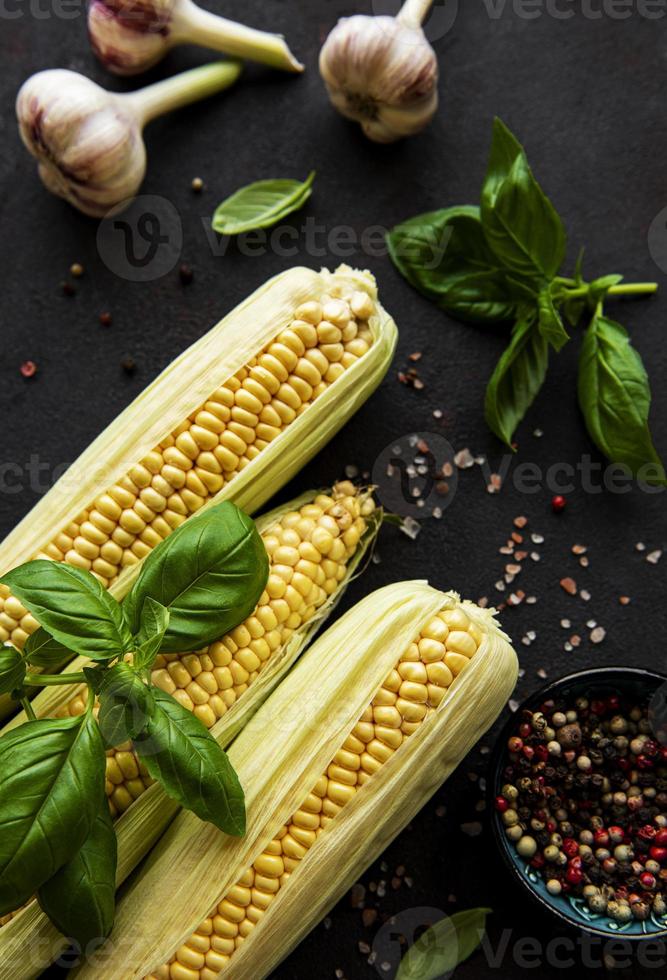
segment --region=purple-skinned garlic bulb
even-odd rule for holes
[[[424,33],[422,24],[434,0],[407,0],[396,17],[357,15],[340,20],[327,39],[320,54],[320,71],[333,104],[344,116],[360,123],[365,134],[373,141],[387,143],[418,133],[431,121],[438,108],[438,64],[436,55]]]
[[[235,57],[256,61],[283,70],[299,73],[304,68],[293,55],[282,36],[253,29],[203,10],[190,0],[88,0],[88,29],[92,47],[100,61],[111,71],[120,75],[131,75],[146,71],[159,61],[174,46],[191,42]]]
[[[65,199],[81,212],[94,217],[103,217],[112,209],[136,196],[146,173],[146,151],[142,134],[143,126],[156,117],[227,88],[235,82],[241,71],[240,63],[228,61],[201,67],[131,93],[123,94],[110,93],[79,73],[62,69],[42,71],[28,79],[19,91],[16,108],[20,134],[25,145],[38,162],[38,172],[45,186],[53,193]]]

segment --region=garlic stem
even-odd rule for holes
[[[433,4],[433,0],[406,0],[396,18],[400,22],[406,26],[413,27],[418,27],[422,25]]]
[[[239,62],[227,61],[206,65],[183,73],[146,87],[136,92],[124,94],[118,96],[134,113],[141,127],[155,118],[228,88],[238,79],[242,67]]]
[[[245,58],[265,64],[275,68],[295,72],[303,72],[303,66],[294,56],[282,36],[254,29],[211,13],[199,7],[191,0],[181,0],[175,8],[172,24],[172,36],[175,42],[193,42],[235,57]]]

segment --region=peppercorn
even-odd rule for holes
[[[514,736],[509,739],[508,744],[508,748],[511,754],[515,754],[521,751],[523,747],[523,740],[516,736]]]
[[[111,326],[112,320],[112,315],[108,311],[100,314],[99,319],[100,324],[105,327]]]
[[[556,737],[560,745],[565,749],[575,749],[579,747],[582,741],[582,734],[581,727],[576,723],[569,723],[557,730]]]
[[[558,879],[552,878],[547,881],[546,886],[548,892],[552,895],[557,896],[562,893],[563,887],[561,883]]]
[[[509,804],[507,800],[502,796],[498,796],[500,797],[496,797],[495,803],[495,807],[497,811],[501,813],[505,813],[509,808]]]
[[[519,840],[516,846],[517,853],[523,858],[530,859],[534,857],[537,851],[537,842],[531,837],[526,835]]]
[[[554,513],[561,513],[565,509],[566,505],[566,500],[564,496],[560,495],[555,495],[552,499],[551,503],[552,509]]]

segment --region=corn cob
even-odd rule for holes
[[[271,280],[173,363],[118,419],[103,433],[1,545],[0,574],[36,557],[64,561],[88,569],[119,598],[127,592],[143,558],[167,535],[201,507],[229,498],[252,514],[317,453],[380,383],[392,358],[397,336],[395,325],[379,304],[373,277],[342,266],[335,274],[296,268]],[[20,649],[38,624],[6,588],[0,585],[0,643],[10,641]]]
[[[375,505],[369,493],[359,493],[351,483],[345,482],[335,486],[331,494],[309,495],[308,502],[283,512],[278,521],[271,521],[262,535],[271,563],[267,587],[254,614],[227,636],[199,653],[159,655],[153,670],[152,682],[172,695],[210,730],[232,708],[258,677],[265,664],[273,657],[279,658],[295,633],[330,611],[332,597],[340,595],[352,561],[356,567],[372,536],[366,533],[376,525]],[[107,752],[107,791],[111,812],[114,817],[125,811],[151,784],[150,776],[129,743]],[[55,712],[57,716],[76,715],[85,712],[86,696],[83,687],[66,705]]]
[[[330,494],[310,492],[256,520],[271,559],[269,582],[253,616],[222,640],[197,654],[159,656],[153,671],[153,682],[174,695],[186,708],[194,711],[222,745],[227,745],[253,711],[294,662],[326,617],[331,614],[374,540],[382,517],[369,492],[358,489],[346,480],[335,485]],[[126,824],[117,825],[122,861],[120,881],[130,872],[170,820],[177,807],[162,797],[130,743],[107,752],[107,795],[112,816],[120,817],[144,794],[146,821],[149,825],[124,861],[122,850]],[[34,701],[38,716],[76,716],[85,710],[84,688],[72,695],[70,689],[60,687],[43,691]],[[219,693],[205,692],[209,682],[201,676],[209,673],[222,685]],[[208,703],[196,704],[191,697],[195,681],[201,693],[209,693]],[[134,807],[131,827],[141,827],[143,806]],[[24,910],[0,918],[0,927],[5,926]],[[88,662],[79,657],[71,666],[77,671]],[[258,623],[272,628],[259,637]],[[258,666],[248,658],[265,653]],[[285,549],[296,550],[301,558],[292,565],[295,556]],[[248,647],[236,642],[247,639],[246,633],[251,636]],[[252,685],[252,697],[242,697]],[[227,686],[228,674],[232,674],[232,686]],[[152,785],[157,797],[146,792]],[[7,728],[13,727],[20,722],[15,718]],[[187,677],[178,669],[186,665]]]
[[[229,753],[244,786],[250,813],[245,839],[232,841],[184,814],[178,816],[120,900],[116,928],[108,944],[77,975],[79,980],[145,978],[168,980],[212,980],[220,974],[233,980],[259,980],[266,977],[421,807],[495,719],[513,690],[517,675],[516,655],[488,612],[416,581],[387,587],[364,600],[317,641],[235,741]]]

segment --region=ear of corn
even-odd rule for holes
[[[173,694],[184,706],[195,712],[224,748],[289,669],[335,607],[375,539],[381,518],[369,493],[346,482],[337,484],[329,494],[310,492],[256,520],[271,560],[269,582],[254,615],[229,635],[202,652],[157,658],[152,681]],[[119,841],[119,882],[125,879],[163,831],[179,807],[149,777],[130,743],[107,752],[107,793],[112,816],[124,815],[116,824]],[[6,948],[26,929],[59,939],[34,902],[33,906],[7,918],[0,934],[0,962],[6,961]],[[40,717],[81,713],[86,706],[82,693],[63,687],[44,690],[33,703]],[[88,663],[79,657],[69,668],[79,670]],[[210,679],[216,680],[218,692],[207,691]],[[6,728],[15,727],[20,721],[14,718]],[[259,626],[270,627],[260,636]],[[213,666],[220,659],[222,667]]]
[[[169,366],[126,411],[112,423],[0,546],[0,575],[36,557],[66,561],[89,570],[119,598],[126,594],[148,552],[196,511],[227,498],[252,514],[324,446],[378,386],[390,364],[397,338],[396,325],[379,304],[373,276],[342,266],[334,273],[295,268],[268,282]],[[0,643],[9,640],[20,649],[38,624],[4,586],[0,586]],[[0,698],[0,713],[8,711],[9,700]]]
[[[210,980],[220,973],[231,980],[259,980],[266,977],[414,815],[494,721],[516,685],[517,657],[490,613],[415,581],[387,587],[363,600],[315,643],[234,742],[229,754],[246,792],[249,821],[245,839],[231,840],[182,812],[122,896],[112,939],[78,973],[79,980],[144,978]]]

